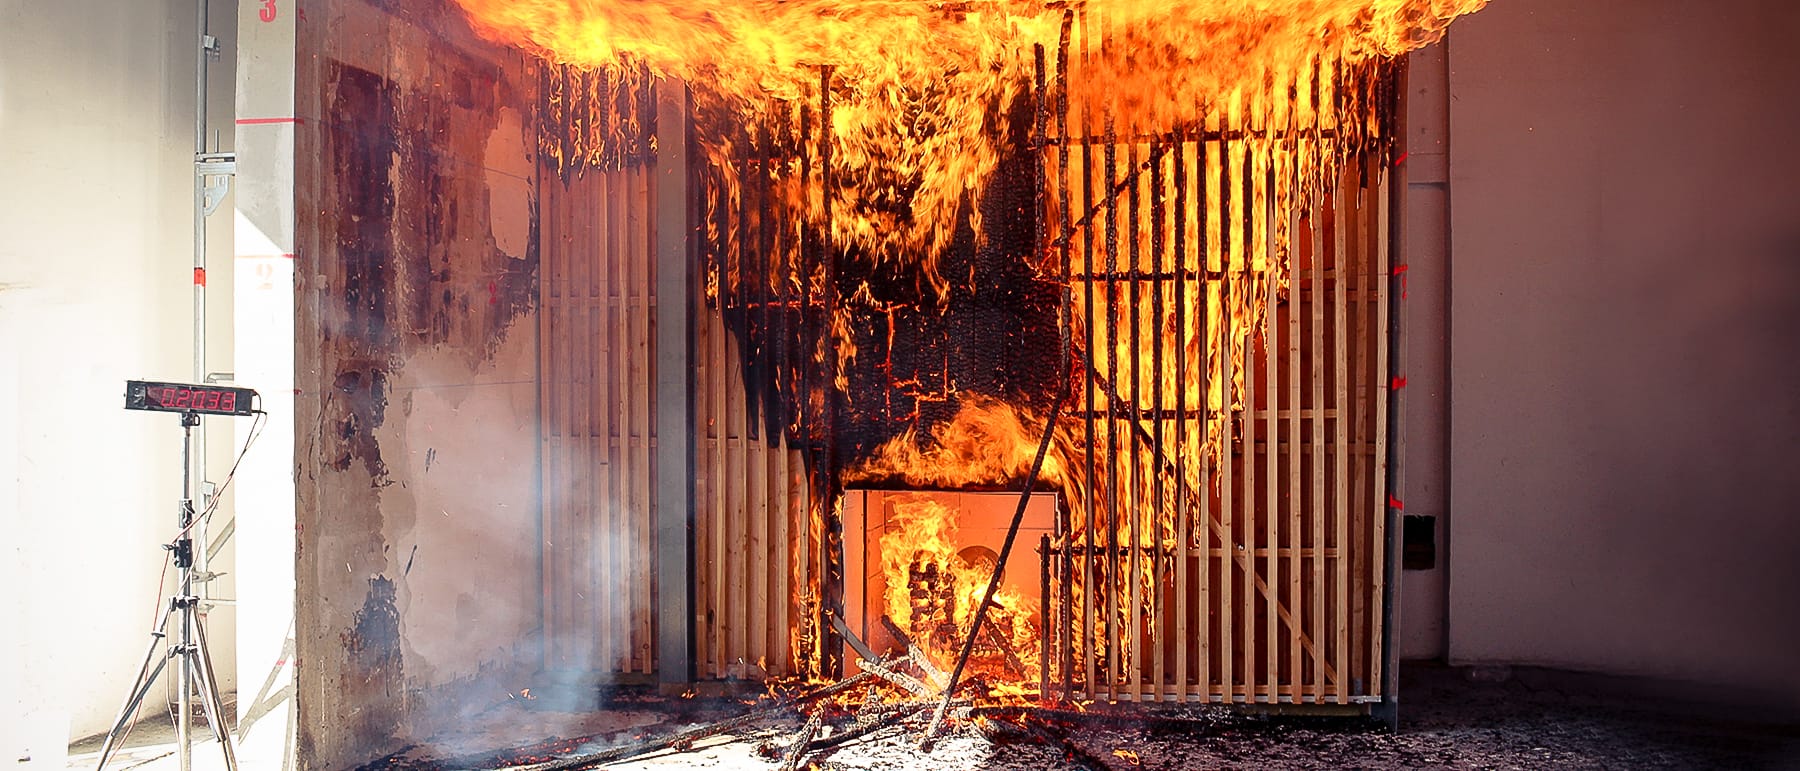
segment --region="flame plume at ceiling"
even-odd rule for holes
[[[842,90],[833,119],[834,160],[842,170],[838,211],[862,214],[831,221],[837,240],[877,260],[918,260],[939,297],[947,290],[934,265],[963,217],[980,233],[979,212],[965,204],[991,179],[1011,130],[1002,116],[1030,81],[1034,45],[1055,48],[1069,10],[1095,21],[1074,31],[1078,37],[1102,33],[1113,41],[1069,96],[1072,110],[1109,110],[1120,122],[1166,125],[1199,117],[1205,106],[1242,91],[1289,80],[1310,61],[1361,61],[1400,54],[1435,40],[1455,17],[1481,8],[1487,0],[1108,0],[1088,3],[983,1],[913,2],[890,0],[702,0],[675,2],[618,2],[614,0],[456,0],[483,34],[560,63],[586,67],[643,66],[652,74],[679,77],[747,112],[763,110],[774,100],[802,100],[818,89],[817,67],[830,66]],[[854,203],[897,199],[900,205],[872,208]],[[732,148],[714,144],[708,151],[727,156]]]

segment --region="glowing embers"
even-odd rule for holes
[[[883,618],[921,648],[931,662],[946,671],[953,668],[992,573],[1019,498],[1012,493],[850,491],[844,496],[845,619],[852,631],[874,650],[905,649],[905,641],[896,638]],[[1037,546],[1052,531],[1056,506],[1055,493],[1036,493],[1029,502],[1001,584],[970,657],[965,677],[982,680],[993,690],[1022,693],[1022,686],[1037,687],[1041,652],[1042,559]],[[856,654],[845,650],[846,674],[855,672]]]

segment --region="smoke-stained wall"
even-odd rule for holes
[[[306,768],[352,768],[453,723],[460,710],[490,706],[536,669],[539,583],[535,476],[537,408],[536,64],[476,39],[454,12],[436,6],[342,0],[308,4],[297,30],[296,474],[299,757]]]
[[[1800,7],[1776,0],[1580,3],[1505,0],[1458,24],[1450,42],[1450,418],[1449,657],[1454,661],[1521,662],[1699,682],[1725,697],[1800,703],[1799,613],[1800,475],[1795,473],[1800,417],[1800,199],[1792,190],[1800,171],[1800,104],[1791,97],[1800,78]]]

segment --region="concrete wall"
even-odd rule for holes
[[[192,174],[196,3],[182,0],[143,2],[0,0],[0,424],[0,584],[0,754],[10,764],[24,746],[43,759],[68,737],[104,731],[127,693],[149,638],[165,541],[175,530],[180,478],[178,419],[122,410],[123,381],[133,377],[187,381],[192,373]],[[215,216],[211,316],[211,370],[230,370],[230,217]],[[215,67],[214,116],[230,149],[232,3],[216,3],[214,30],[227,46],[222,63]],[[215,657],[230,682],[230,610],[213,614]],[[208,420],[213,458],[232,452],[232,423]],[[149,710],[160,711],[160,688]],[[215,533],[231,514],[215,519]]]
[[[434,4],[335,0],[310,4],[297,29],[295,457],[296,461],[298,758],[303,768],[351,768],[456,724],[460,712],[485,709],[521,687],[542,662],[536,640],[540,582],[537,503],[536,142],[537,70],[520,55],[476,40],[457,11]]]
[[[1443,543],[1450,519],[1448,479],[1448,290],[1449,148],[1448,49],[1440,43],[1409,55],[1402,148],[1406,159],[1399,171],[1406,184],[1401,237],[1405,295],[1399,305],[1403,335],[1401,357],[1407,384],[1401,395],[1404,401],[1400,440],[1403,487],[1398,493],[1405,515],[1434,518],[1437,558],[1431,569],[1402,570],[1398,593],[1399,621],[1395,639],[1401,659],[1437,659],[1445,654],[1446,580],[1448,574]]]
[[[1722,694],[1800,703],[1799,553],[1800,346],[1800,109],[1800,7],[1784,0],[1646,0],[1572,3],[1561,0],[1500,0],[1454,27],[1450,43],[1450,506],[1449,657],[1455,661],[1522,662],[1725,685]]]

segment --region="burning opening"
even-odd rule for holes
[[[852,633],[876,653],[902,651],[915,644],[939,671],[952,671],[998,559],[1020,496],[1012,493],[865,490],[846,490],[843,509],[845,528],[845,621]],[[1057,508],[1057,494],[1046,492],[1031,495],[1000,587],[968,664],[968,674],[991,684],[1040,686],[1046,592],[1049,575],[1042,550],[1053,534]],[[849,673],[861,670],[848,641],[842,651]]]

